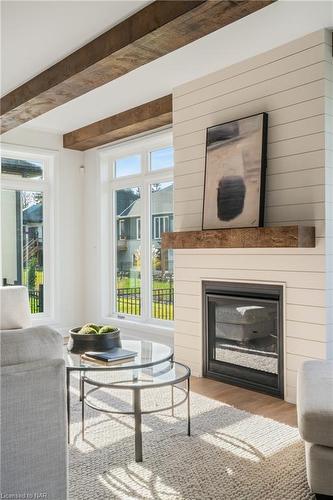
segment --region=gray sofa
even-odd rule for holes
[[[308,482],[311,490],[319,498],[333,497],[333,361],[305,361],[298,373],[297,401],[298,423],[300,435],[305,441],[306,465]]]
[[[1,327],[14,325],[16,328],[0,330],[1,357],[1,490],[2,498],[31,498],[46,498],[50,500],[67,500],[67,438],[65,380],[65,367],[63,357],[63,339],[59,333],[45,326],[26,328],[18,328],[21,322],[26,327],[27,317],[21,321],[13,312],[16,299],[20,301],[27,291],[16,290],[12,286],[10,292],[1,287],[0,291],[1,307]]]

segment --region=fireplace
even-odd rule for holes
[[[283,385],[283,287],[275,285],[220,282],[204,281],[203,286],[203,313],[204,349],[204,376],[244,387],[253,389],[283,398],[284,394]]]

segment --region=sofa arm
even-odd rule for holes
[[[67,433],[65,383],[65,364],[63,359],[56,360],[46,360],[23,364],[9,366],[1,368],[1,451],[4,458],[1,462],[1,495],[21,495],[25,494],[36,495],[32,498],[46,498],[50,500],[67,500]],[[14,498],[7,496],[2,498]]]
[[[298,425],[300,434],[303,439],[308,442],[330,447],[333,447],[333,435],[332,431],[333,425],[333,361],[323,360],[310,360],[304,362],[298,372],[297,385],[297,403]]]
[[[6,366],[22,363],[26,363],[44,359],[56,359],[63,358],[63,339],[60,333],[46,326],[38,326],[19,330],[3,330],[0,332],[1,358],[0,366]]]

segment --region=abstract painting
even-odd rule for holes
[[[264,113],[251,116],[208,128],[206,142],[206,162],[202,229],[210,229],[252,227],[262,226],[264,218],[264,205],[268,115]]]

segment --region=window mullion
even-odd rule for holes
[[[117,312],[117,264],[117,243],[118,239],[117,228],[117,223],[116,200],[116,189],[111,189],[111,214],[112,218],[111,225],[112,236],[110,240],[112,248],[112,252],[111,259],[112,257],[111,273],[111,277],[112,283],[111,288],[112,292],[111,303],[111,309],[112,313],[116,314]]]
[[[149,230],[149,214],[150,210],[149,187],[149,180],[144,175],[143,184],[142,223],[143,232],[141,239],[142,258],[141,267],[141,274],[142,280],[141,285],[142,307],[142,318],[145,322],[149,318],[150,296],[150,278],[149,274],[150,262]],[[142,158],[143,166],[143,172],[147,172],[147,155],[143,154]]]

